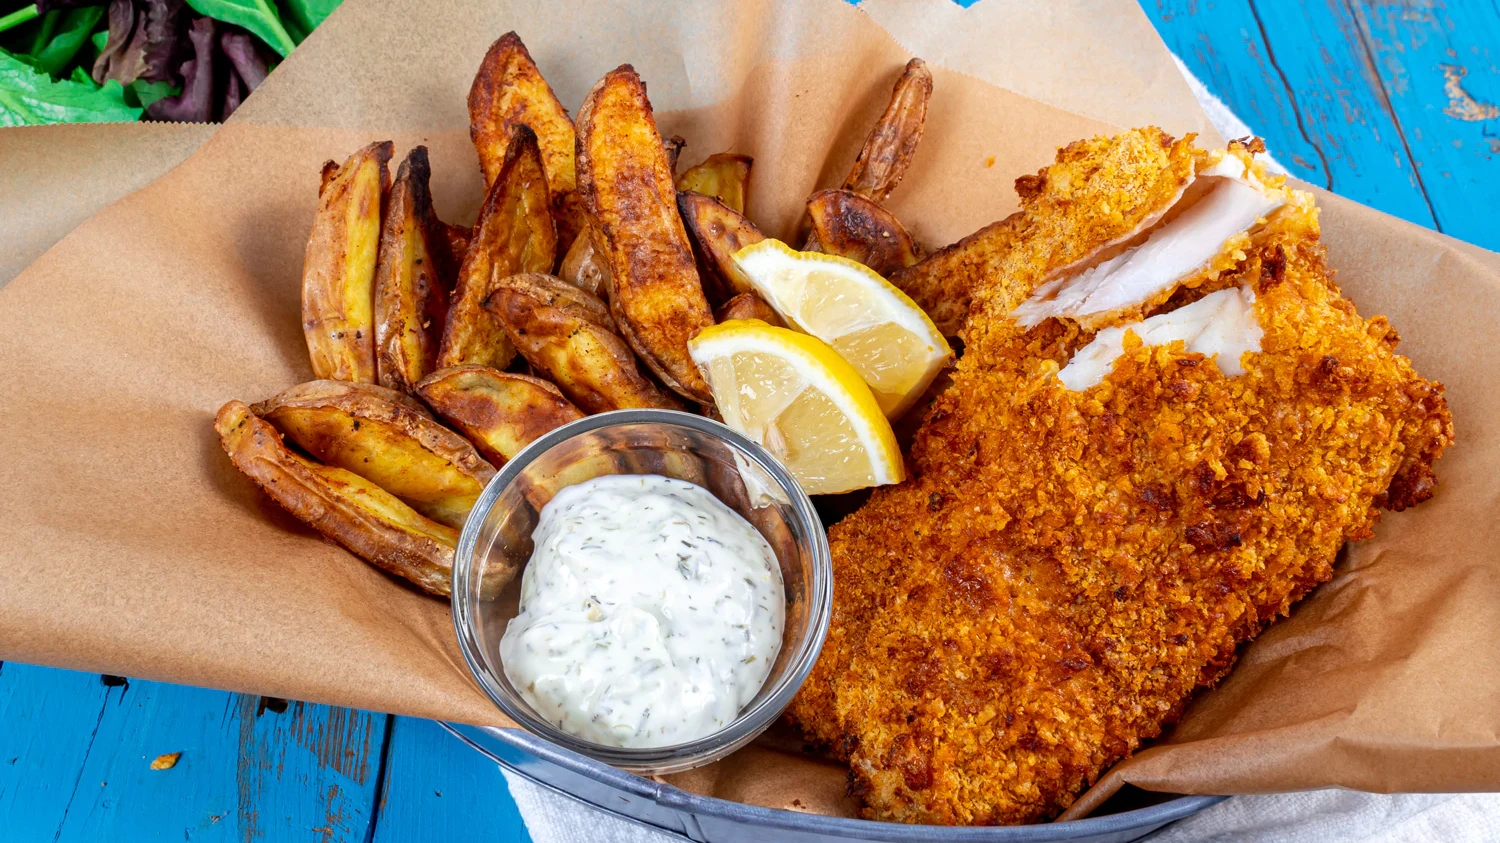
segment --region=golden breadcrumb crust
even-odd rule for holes
[[[1340,294],[1325,264],[1312,208],[1297,208],[1253,239],[1237,268],[1194,290],[1179,290],[1163,311],[1231,283],[1254,285],[1263,351],[1244,357],[1245,375],[1227,379],[1212,361],[1173,346],[1144,348],[1130,334],[1126,353],[1103,383],[1085,392],[1069,391],[1052,375],[1091,334],[1055,319],[1023,332],[1005,317],[1050,271],[1082,258],[1089,247],[1122,235],[1169,198],[1201,153],[1152,129],[1072,145],[1060,152],[1058,164],[1020,182],[1025,208],[1008,252],[985,258],[1003,269],[975,289],[966,354],[917,435],[908,482],[875,491],[868,504],[829,531],[836,576],[834,619],[819,664],[789,711],[808,733],[850,764],[851,789],[872,819],[947,824],[1024,823],[1054,817],[1105,770],[1175,720],[1195,688],[1217,681],[1244,643],[1330,574],[1340,546],[1370,536],[1381,506],[1403,509],[1432,495],[1432,464],[1454,435],[1440,385],[1422,379],[1395,350],[1397,337],[1382,317],[1364,321]]]

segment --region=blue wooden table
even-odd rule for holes
[[[521,841],[529,839],[500,773],[433,723],[361,711],[13,664],[0,665],[0,838],[9,841],[201,840],[210,841]],[[1203,82],[1265,138],[1270,150],[1298,176],[1383,211],[1500,251],[1500,3],[1495,0],[1307,0],[1141,0],[1165,40]],[[171,767],[153,770],[153,760],[180,752]]]

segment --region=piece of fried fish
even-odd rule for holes
[[[1018,180],[1022,211],[929,258],[973,298],[953,386],[935,401],[913,447],[911,480],[875,491],[869,503],[829,531],[836,578],[834,619],[820,661],[790,710],[808,734],[850,764],[851,789],[872,819],[945,824],[1025,823],[1054,817],[1105,771],[1178,716],[1194,690],[1224,676],[1240,643],[1252,637],[1330,575],[1341,545],[1371,536],[1381,508],[1404,510],[1434,493],[1433,463],[1454,438],[1441,384],[1422,379],[1395,349],[1399,338],[1383,316],[1364,320],[1336,286],[1324,259],[1312,198],[1268,175],[1244,143],[1211,153],[1149,128],[1069,145],[1049,168]]]

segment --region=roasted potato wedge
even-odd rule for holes
[[[578,118],[578,184],[592,218],[599,226],[609,250],[611,273],[610,306],[623,336],[652,372],[670,388],[702,404],[712,403],[711,393],[687,351],[687,340],[712,323],[712,313],[701,286],[687,235],[678,213],[674,183],[643,83],[630,65],[623,65],[605,75],[586,97]]]
[[[751,291],[751,284],[732,259],[734,252],[766,238],[745,216],[712,197],[692,192],[679,192],[677,201],[681,218],[690,232],[702,272],[705,293],[715,302],[724,302],[737,295]]]
[[[610,277],[607,249],[600,246],[601,236],[591,224],[586,231],[575,239],[561,263],[558,277],[574,286],[602,299],[608,296]]]
[[[534,132],[539,147],[561,248],[564,252],[584,225],[582,203],[576,195],[575,138],[574,125],[515,32],[507,32],[490,47],[474,79],[468,97],[471,137],[477,150],[487,190],[500,175],[514,126],[523,124]]]
[[[448,310],[448,291],[439,278],[439,253],[447,248],[446,243],[438,244],[438,224],[432,211],[429,184],[430,169],[426,147],[416,146],[403,161],[391,189],[380,244],[375,283],[375,326],[378,380],[384,387],[404,391],[433,371]]]
[[[757,319],[777,327],[787,327],[785,323],[772,307],[754,292],[745,292],[737,295],[727,301],[716,313],[716,318],[719,323],[740,319]]]
[[[500,173],[487,193],[473,237],[459,273],[437,360],[437,369],[470,363],[503,370],[515,355],[503,326],[482,305],[497,281],[520,272],[549,272],[556,261],[557,240],[536,136],[527,126],[514,125]]]
[[[460,526],[495,470],[463,437],[435,422],[420,403],[395,391],[376,386],[321,380],[295,386],[251,408],[307,452],[329,466],[346,469],[380,486],[431,519],[455,528]]]
[[[485,366],[465,365],[439,370],[418,384],[415,391],[438,415],[465,435],[493,465],[500,466],[531,442],[555,428],[585,416],[552,383],[525,375],[499,372]]]
[[[821,251],[858,261],[883,276],[916,263],[921,256],[913,240],[894,215],[877,203],[852,191],[840,189],[819,191],[810,198],[807,207],[813,233],[819,241]]]
[[[844,188],[878,203],[883,202],[903,178],[922,136],[933,83],[931,75],[921,58],[912,58],[895,84],[889,104],[867,138],[844,184]]]
[[[679,192],[688,191],[715,198],[739,214],[745,214],[749,178],[753,160],[750,156],[730,153],[716,153],[685,171],[676,179],[676,186]]]
[[[638,368],[634,355],[616,331],[609,307],[597,298],[555,277],[542,274],[524,274],[510,277],[493,291],[485,305],[501,319],[518,351],[536,371],[545,374],[571,401],[588,414],[618,409],[648,407],[679,409],[679,404],[661,392]]]
[[[373,384],[377,378],[375,343],[374,285],[381,230],[382,197],[389,186],[388,163],[394,151],[390,141],[371,144],[352,154],[341,167],[330,162],[324,165],[318,206],[305,254],[302,291],[302,321],[313,371],[316,377]]]
[[[408,580],[431,594],[450,596],[453,556],[459,531],[426,518],[377,485],[349,471],[319,464],[288,449],[276,429],[240,401],[230,401],[219,410],[214,423],[222,445],[234,465],[287,511],[373,565]],[[497,594],[516,572],[497,569],[486,578],[482,592],[489,596]]]

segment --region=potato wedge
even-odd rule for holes
[[[674,135],[663,140],[663,146],[667,159],[669,171],[675,173],[682,149],[686,146],[686,139],[679,135]]]
[[[381,228],[382,197],[389,186],[388,163],[393,153],[393,144],[389,141],[370,144],[351,155],[342,166],[325,163],[317,210],[305,253],[302,292],[302,322],[315,377],[367,383],[376,383],[377,371],[375,348],[374,283]]]
[[[679,192],[688,191],[715,198],[739,214],[745,214],[749,178],[753,160],[750,156],[730,153],[716,153],[685,171],[676,179],[676,186]]]
[[[515,32],[508,32],[491,45],[474,79],[468,97],[471,137],[477,150],[487,191],[499,176],[515,125],[525,125],[536,134],[561,248],[564,252],[583,226],[583,205],[576,195],[575,136],[574,125]]]
[[[867,138],[844,184],[844,188],[878,203],[883,202],[903,178],[922,136],[933,83],[931,75],[921,58],[912,58],[894,86],[889,104]]]
[[[395,391],[376,386],[321,380],[295,386],[251,408],[311,455],[329,466],[346,469],[380,486],[432,520],[458,528],[495,471],[463,437],[435,422],[420,403]]]
[[[922,257],[911,237],[894,215],[877,203],[852,191],[839,189],[818,191],[809,199],[807,207],[813,233],[819,241],[821,251],[858,261],[885,277],[902,268],[915,264]]]
[[[525,446],[550,430],[585,416],[552,383],[525,375],[499,372],[485,366],[465,365],[439,370],[418,384],[415,391],[436,413],[466,436],[491,463],[498,467],[516,455]]]
[[[536,371],[545,374],[577,406],[588,414],[626,408],[652,407],[674,409],[681,408],[638,370],[636,358],[616,331],[609,307],[596,297],[544,273],[511,276],[496,288],[484,305],[501,319],[518,351]]]
[[[582,235],[577,237],[560,264],[559,277],[566,282],[602,299],[608,296],[610,277],[607,249],[600,246],[601,236],[591,224]]]
[[[777,312],[755,292],[745,292],[737,295],[727,301],[716,313],[716,319],[719,323],[740,319],[757,319],[777,327],[788,327]]]
[[[643,83],[630,65],[623,65],[605,75],[588,94],[578,116],[578,185],[593,220],[598,224],[610,251],[611,283],[609,303],[622,335],[651,371],[670,388],[702,404],[712,403],[711,393],[687,351],[687,340],[712,323],[712,313],[701,286],[687,235],[678,213],[672,176]]]
[[[744,216],[713,197],[691,192],[679,192],[677,201],[681,218],[690,233],[704,281],[704,290],[712,302],[724,302],[735,296],[752,290],[751,284],[731,258],[740,249],[765,239],[763,234]]]
[[[408,580],[430,594],[450,596],[453,558],[459,531],[427,519],[372,482],[346,470],[319,464],[288,449],[273,426],[253,413],[242,401],[230,401],[219,410],[214,423],[222,445],[234,465],[285,509],[327,537],[377,567]],[[498,569],[488,574],[481,591],[488,596],[496,595],[517,571]]]
[[[375,285],[375,326],[378,380],[381,385],[404,392],[434,369],[448,309],[448,291],[439,278],[439,253],[447,244],[438,245],[437,221],[432,211],[429,184],[430,171],[426,147],[416,145],[403,160],[390,193],[381,238]]]
[[[556,259],[557,240],[536,135],[525,125],[515,125],[499,175],[489,189],[472,240],[460,269],[437,360],[437,369],[470,363],[503,370],[514,357],[514,349],[500,323],[482,305],[498,281],[515,273],[551,271]]]

